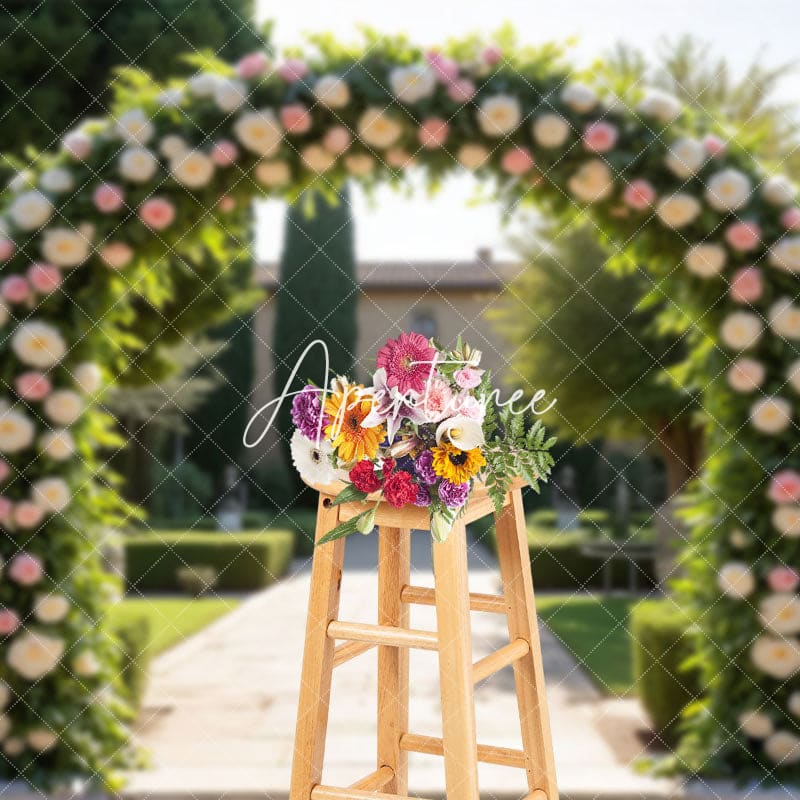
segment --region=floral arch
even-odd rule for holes
[[[646,265],[671,318],[692,345],[682,382],[700,391],[709,453],[694,499],[692,537],[682,598],[693,605],[701,633],[696,650],[707,687],[686,724],[684,769],[796,780],[800,775],[800,603],[797,593],[800,558],[800,466],[798,420],[800,314],[796,275],[800,270],[800,213],[793,188],[783,176],[764,174],[751,157],[663,92],[631,90],[629,96],[611,97],[574,78],[553,48],[518,52],[469,40],[430,54],[403,41],[374,37],[359,51],[318,38],[311,55],[274,62],[261,52],[179,84],[157,87],[142,81],[113,119],[92,120],[64,136],[60,152],[43,155],[2,194],[0,341],[3,397],[0,418],[2,573],[0,580],[0,742],[4,774],[38,781],[75,775],[99,776],[110,783],[125,761],[126,706],[115,690],[119,659],[96,625],[113,597],[114,583],[102,573],[97,545],[103,528],[125,517],[103,454],[118,444],[109,418],[96,404],[104,389],[132,366],[126,346],[136,337],[136,316],[148,314],[159,334],[179,330],[181,323],[159,311],[187,277],[171,254],[191,252],[202,230],[215,229],[232,209],[259,194],[292,198],[311,185],[330,191],[346,179],[370,184],[401,181],[405,169],[415,163],[434,181],[454,168],[472,170],[512,202],[533,201],[552,215],[588,214],[631,262]],[[221,273],[200,276],[207,287],[225,283]]]

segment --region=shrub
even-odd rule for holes
[[[110,622],[106,631],[120,651],[120,678],[125,692],[135,710],[140,710],[147,686],[150,664],[152,660],[152,631],[150,621],[144,614],[122,621]]]
[[[252,590],[267,586],[285,573],[293,554],[294,536],[291,531],[275,529],[262,532],[222,533],[187,531],[182,532],[160,531],[132,534],[125,538],[127,586],[135,591],[169,591],[178,589],[177,570],[192,564],[202,564],[214,569],[218,575],[218,588],[222,590]]]
[[[654,731],[669,742],[673,742],[677,722],[683,709],[700,694],[700,676],[696,669],[688,670],[683,667],[684,663],[694,652],[692,641],[694,635],[688,615],[669,600],[647,600],[637,604],[631,611],[630,622],[634,680],[641,700],[651,719]]]

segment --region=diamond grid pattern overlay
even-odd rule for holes
[[[99,262],[94,255],[74,273],[66,272],[64,284],[47,300],[40,298],[33,307],[14,307],[12,311],[17,325],[31,319],[49,318],[52,309],[67,303],[83,318],[85,332],[68,342],[68,352],[57,368],[47,368],[46,373],[52,377],[58,388],[73,375],[73,368],[78,363],[72,356],[85,352],[86,345],[114,345],[113,336],[104,326],[136,296],[147,293],[146,284],[174,258],[185,264],[182,248],[191,242],[199,227],[210,222],[225,227],[225,221],[216,212],[216,200],[229,193],[242,198],[263,193],[264,189],[253,179],[252,160],[246,157],[227,171],[223,187],[194,194],[176,189],[167,171],[163,170],[147,185],[145,194],[138,202],[165,194],[185,201],[188,222],[184,225],[179,213],[179,222],[169,231],[153,234],[164,252],[130,276],[124,269],[116,275],[124,284],[114,301],[104,313],[98,316],[92,308],[83,308],[81,295],[73,291],[74,277],[90,268],[100,274]],[[530,94],[519,125],[508,133],[491,139],[480,137],[491,159],[498,158],[509,144],[516,144],[535,116],[547,110],[566,113],[573,130],[569,144],[561,148],[559,157],[551,166],[541,169],[535,181],[558,195],[562,204],[575,207],[576,219],[595,225],[600,233],[608,231],[606,221],[587,213],[585,205],[575,201],[559,169],[565,166],[572,168],[586,159],[579,137],[581,120],[617,119],[612,110],[593,109],[590,114],[573,119],[559,97],[560,90],[571,84],[571,75],[563,73],[548,92],[542,95],[536,84],[521,73],[517,62],[504,59],[499,68],[522,76]],[[15,546],[21,551],[36,551],[37,542],[59,524],[72,536],[88,545],[85,553],[66,573],[57,566],[46,563],[48,579],[69,594],[72,580],[96,561],[96,538],[94,533],[82,530],[71,515],[74,504],[48,518],[47,527],[22,534],[15,530]],[[185,102],[176,108],[181,116],[177,127],[201,147],[230,132],[232,123],[244,112],[264,109],[258,93],[269,90],[276,80],[271,69],[249,84],[244,104],[234,112],[217,114],[217,122],[199,124],[194,114],[195,101]],[[386,74],[368,65],[370,57],[380,53],[382,41],[377,39],[369,45],[360,62],[340,71],[345,80],[358,78],[371,85],[372,91],[384,91],[386,99],[380,106],[382,111],[393,115],[410,131],[417,125],[420,115],[412,104],[406,105],[394,101],[386,91]],[[125,145],[119,140],[102,162],[88,160],[85,165],[89,172],[84,181],[65,196],[55,199],[55,213],[49,225],[72,227],[86,221],[72,216],[71,201],[88,195],[99,181],[108,180]],[[720,434],[712,442],[709,458],[713,458],[733,447],[740,447],[752,461],[759,461],[760,453],[747,447],[751,436],[747,419],[722,417],[704,402],[703,409]],[[650,159],[653,152],[663,152],[675,136],[671,124],[660,124],[644,114],[634,105],[619,100],[625,107],[627,116],[654,138],[638,155]],[[91,628],[86,633],[72,638],[59,668],[64,669],[91,699],[102,702],[103,687],[112,681],[113,675],[106,670],[101,683],[84,675],[72,674],[69,657],[81,652],[85,640],[93,642]],[[737,517],[762,495],[774,465],[764,465],[763,479],[733,505],[719,493],[718,488],[701,477],[701,489],[726,509],[726,514]],[[52,464],[43,463],[43,458],[29,450],[13,459],[16,470],[7,483],[6,491],[11,496],[20,493],[28,475],[37,475],[46,469],[51,472],[57,471]],[[742,679],[757,688],[758,684],[750,670],[742,670],[741,661],[754,639],[749,635],[732,656],[728,644],[709,639],[709,645],[717,650],[723,667],[741,672]],[[771,536],[765,534],[764,526],[740,521],[764,549],[758,560],[769,558],[795,565],[798,559],[786,558],[786,547],[778,547]],[[40,717],[44,726],[50,726],[34,699],[39,679],[30,683],[29,690],[15,690],[14,699],[7,712],[13,721],[15,709],[27,716]],[[637,217],[639,224],[615,237],[612,245],[616,255],[627,257],[626,250],[633,238],[660,223],[650,212]],[[669,274],[652,277],[654,287],[679,314],[682,310],[671,298],[671,279],[688,280],[681,260],[676,260]],[[718,298],[713,304],[698,308],[695,319],[687,321],[687,337],[710,336],[706,318],[716,319],[720,311]],[[18,242],[18,252],[3,271],[14,274],[17,267],[40,258],[35,234]],[[36,404],[23,404],[16,397],[14,386],[5,378],[5,388],[12,408],[22,408],[33,417],[38,428],[45,431],[51,423]],[[135,220],[122,221],[127,215],[122,213],[119,225],[112,228],[100,239],[81,232],[95,255],[106,242],[125,235],[129,228],[137,224]],[[84,467],[80,479],[70,486],[77,499],[90,490],[100,465],[94,459],[80,459]],[[729,718],[716,718],[715,722],[723,732],[716,745],[721,752],[733,741],[741,747],[742,734]],[[629,165],[637,159],[635,154],[622,166],[610,156],[599,155],[611,172],[615,185],[621,185],[634,176]],[[304,148],[291,137],[285,137],[282,155],[299,175],[309,175],[300,168]],[[539,186],[528,186],[523,178],[508,186],[511,207],[529,200],[536,195]],[[475,101],[460,103],[445,116],[446,123],[455,126],[464,115],[471,114],[480,121],[481,110]],[[377,168],[400,174],[396,168],[386,164],[387,152],[361,141],[357,146],[375,159]],[[7,743],[5,757],[9,764],[24,775],[30,768],[30,754],[19,757]],[[331,112],[334,121],[346,127],[357,141],[358,134],[351,108]],[[206,281],[206,290],[225,302],[221,289],[226,274],[222,271]],[[329,172],[323,172],[317,179],[321,185],[335,188],[343,173],[338,165]],[[480,97],[491,88],[492,70],[474,77]],[[415,143],[407,155],[423,163],[434,158],[423,148]],[[695,191],[696,179],[688,179],[683,183],[673,180],[669,188],[671,192],[684,190]],[[78,762],[84,758],[79,745],[70,742],[69,736],[63,736],[58,746],[70,748]],[[729,218],[722,215],[702,239],[711,241],[720,238],[722,219]],[[21,630],[43,630],[41,626],[26,609]],[[453,162],[440,169],[457,166],[457,155],[446,146],[435,155]],[[718,520],[706,534],[719,536],[727,530],[728,516]],[[711,574],[716,573],[720,565],[702,549],[697,554],[704,559]],[[114,756],[112,751],[88,772],[102,772]],[[433,281],[429,294],[448,302],[444,292]],[[503,353],[502,357],[512,374],[515,370],[514,353]],[[3,345],[7,350],[15,327],[11,323],[3,334]],[[463,319],[463,334],[469,340],[475,320]],[[82,713],[77,713],[64,724],[65,730],[80,724]],[[754,161],[741,165],[753,173],[766,172]],[[776,685],[775,695],[792,685],[794,676]],[[775,711],[775,701],[768,697],[759,704],[768,711]],[[753,310],[767,327],[769,320],[766,311],[757,307]],[[718,597],[709,606],[706,613],[711,614],[716,606],[730,602]],[[685,237],[678,231],[686,248],[698,240],[694,237]],[[398,324],[386,314],[388,335]],[[754,259],[754,263],[766,262],[767,254],[765,249]],[[781,457],[788,465],[794,452],[793,446]],[[794,297],[797,293],[784,282],[780,289]],[[745,600],[744,605],[755,615],[758,610],[755,604]],[[774,768],[764,763],[764,780],[772,774]],[[778,391],[789,392],[786,379],[782,377]],[[760,187],[761,178],[752,182],[753,198]],[[311,115],[322,112],[312,101],[309,105]],[[563,233],[568,232],[574,223],[571,218],[564,223]],[[249,247],[246,242],[236,241],[236,246],[244,252]],[[729,359],[728,350],[715,344],[720,354]],[[733,213],[732,218],[747,221],[748,215]],[[148,347],[157,347],[160,336],[148,343]],[[360,365],[368,370],[370,365],[361,363],[358,354],[353,354]],[[250,398],[242,396],[241,403],[251,406]],[[126,203],[126,211],[133,213],[138,209]],[[31,163],[31,171],[36,172],[42,165]],[[174,323],[164,318],[165,331]],[[450,303],[452,314],[461,314],[456,307]],[[759,387],[758,394],[765,398],[770,396]],[[635,97],[639,87],[633,86],[630,95]],[[312,77],[299,81],[311,86]],[[10,234],[19,239],[12,225]],[[778,769],[788,766],[779,760]],[[267,342],[259,341],[260,346],[270,347]],[[576,592],[588,588],[576,585]],[[261,378],[267,382],[272,376],[266,375]],[[618,402],[627,405],[622,395]],[[525,298],[517,296],[519,302],[525,303]],[[790,761],[791,753],[781,761]],[[782,232],[780,239],[791,236]],[[653,440],[659,432],[652,430]],[[486,343],[472,342],[479,347]],[[535,143],[530,143],[536,155]],[[783,340],[789,348],[792,342]],[[717,357],[715,363],[725,363]]]

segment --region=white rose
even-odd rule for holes
[[[768,311],[768,318],[770,326],[776,335],[792,340],[800,339],[800,307],[795,306],[789,297],[781,298],[771,305]]]
[[[301,153],[301,160],[306,167],[313,172],[319,173],[323,173],[332,168],[336,161],[336,155],[329,153],[323,146],[316,144],[305,146]]]
[[[768,397],[755,402],[750,411],[750,421],[758,431],[768,434],[777,434],[786,430],[791,425],[792,413],[791,404],[782,397]]]
[[[93,677],[99,673],[101,666],[95,654],[91,651],[86,650],[75,656],[72,662],[73,671],[79,676],[84,677]]]
[[[728,168],[712,175],[708,182],[705,194],[706,202],[714,209],[721,212],[731,212],[743,208],[747,203],[752,192],[752,185],[749,178],[739,170]]]
[[[322,105],[329,108],[337,109],[345,107],[350,102],[350,90],[348,85],[344,79],[335,75],[324,75],[318,79],[314,87],[314,94],[318,102]]]
[[[0,679],[0,708],[5,708],[9,703],[12,697],[12,693],[10,688],[6,681]],[[4,738],[1,735],[0,738]],[[791,704],[791,697],[790,702]]]
[[[702,208],[700,202],[692,195],[685,193],[676,193],[661,200],[657,207],[656,213],[660,220],[669,227],[676,229],[682,228],[694,221],[700,215]]]
[[[768,675],[783,680],[787,679],[797,673],[800,668],[800,642],[790,638],[777,638],[766,635],[757,638],[751,649],[751,658],[756,668]]]
[[[73,158],[80,161],[85,160],[90,154],[93,148],[93,140],[87,133],[81,130],[74,130],[67,133],[63,138],[61,144],[62,150],[66,152]]]
[[[371,146],[384,149],[392,146],[402,134],[403,129],[401,123],[380,108],[374,107],[366,110],[359,119],[357,128],[359,136],[363,142]]]
[[[38,229],[50,218],[53,212],[53,206],[49,199],[38,190],[31,190],[18,195],[11,204],[8,210],[9,216],[16,226],[21,229],[27,231]]]
[[[25,449],[32,443],[35,432],[35,427],[33,423],[23,412],[9,408],[0,410],[0,452],[7,454],[15,453]]]
[[[754,391],[762,385],[766,376],[766,371],[764,365],[754,359],[746,358],[740,358],[732,364],[727,373],[727,380],[732,389],[740,393],[749,393]]]
[[[284,186],[289,183],[291,176],[290,169],[287,163],[283,161],[262,161],[257,164],[255,168],[254,173],[256,180],[263,185],[270,187]]]
[[[72,372],[72,378],[76,385],[86,394],[94,394],[99,391],[102,385],[102,372],[98,364],[91,362],[82,362],[76,366]]]
[[[598,101],[598,97],[594,90],[586,84],[578,82],[573,82],[566,85],[562,90],[560,94],[561,100],[570,108],[574,111],[581,113],[587,113],[596,107]]]
[[[682,110],[682,104],[678,98],[666,92],[656,89],[649,89],[637,106],[637,111],[641,114],[655,119],[663,124],[667,124],[675,120],[680,114]]]
[[[183,137],[175,134],[170,134],[163,137],[160,141],[158,146],[159,152],[163,157],[172,160],[186,153],[189,149],[189,145]]]
[[[40,187],[46,191],[58,194],[70,191],[74,186],[74,180],[72,174],[66,169],[62,167],[54,167],[44,171],[40,178]]]
[[[61,478],[54,477],[40,479],[32,484],[31,490],[33,501],[46,512],[60,513],[70,504],[71,494],[68,484]]]
[[[490,155],[487,149],[479,144],[469,143],[461,146],[457,154],[457,159],[461,165],[470,170],[475,170],[486,165]]]
[[[62,639],[45,634],[26,632],[13,639],[6,652],[6,661],[12,669],[24,678],[30,681],[36,681],[53,670],[59,662],[65,650],[65,644]]]
[[[270,109],[263,109],[259,111],[250,111],[241,115],[233,126],[234,134],[242,145],[249,150],[261,156],[266,157],[273,155],[279,148],[283,138],[283,132],[274,112]]]
[[[39,450],[46,456],[56,461],[62,461],[67,459],[73,455],[75,451],[75,446],[74,441],[68,430],[59,429],[45,433],[39,438]]]
[[[796,392],[800,393],[800,358],[791,363],[787,369],[786,376],[787,381]]]
[[[349,173],[355,176],[366,176],[370,174],[374,171],[376,164],[375,160],[370,154],[352,154],[345,157],[345,166]]]
[[[23,170],[16,173],[8,182],[7,187],[11,192],[16,194],[32,187],[34,180],[32,173],[27,170]]]
[[[488,98],[482,101],[477,112],[477,118],[479,126],[484,134],[491,137],[500,137],[512,132],[519,126],[521,119],[521,108],[519,102],[514,96],[499,94]]]
[[[26,739],[29,746],[34,750],[38,752],[44,752],[53,748],[58,741],[58,736],[53,732],[44,728],[38,728],[30,730],[27,734]]]
[[[765,598],[759,605],[759,617],[761,624],[772,632],[779,635],[790,635],[800,633],[800,598],[794,593],[775,593]]]
[[[769,261],[771,265],[788,272],[795,273],[800,271],[800,236],[795,235],[783,238],[770,248],[769,257]]]
[[[397,67],[389,72],[389,83],[392,93],[403,103],[412,104],[433,94],[436,84],[436,75],[429,66],[420,64]]]
[[[697,173],[707,160],[708,154],[702,142],[691,137],[684,137],[672,143],[665,159],[666,166],[676,176],[683,179],[688,179]]]
[[[794,716],[800,718],[800,691],[794,691],[789,697],[787,703],[787,710]],[[7,704],[7,700],[3,705]]]
[[[571,128],[569,124],[561,115],[554,113],[546,113],[537,117],[532,124],[532,135],[535,141],[541,146],[548,149],[556,148],[562,146],[567,140],[571,132]]]
[[[717,581],[718,587],[723,594],[734,599],[744,599],[754,591],[756,584],[755,579],[748,565],[738,562],[727,562],[719,571]]]
[[[752,710],[741,713],[738,719],[739,727],[746,736],[756,739],[764,739],[770,735],[774,729],[773,724],[769,716],[762,712],[755,710]]]
[[[60,622],[65,618],[71,607],[69,600],[65,596],[58,594],[52,594],[48,595],[43,595],[36,598],[33,609],[34,615],[40,622],[47,624],[52,624]]]
[[[742,311],[736,311],[727,316],[720,327],[720,339],[725,346],[734,350],[745,350],[755,345],[759,340],[763,331],[763,327],[761,319],[753,313]]]
[[[794,201],[797,195],[796,189],[787,176],[783,175],[777,175],[767,178],[763,183],[761,189],[762,194],[766,201],[777,206],[784,206],[788,205]]]
[[[245,102],[248,95],[248,89],[245,83],[235,79],[227,78],[221,78],[217,84],[214,91],[214,99],[219,110],[225,113],[230,113],[241,107]]]
[[[49,228],[44,231],[41,242],[40,250],[45,260],[55,266],[62,268],[76,267],[83,263],[90,254],[90,236],[86,235],[93,232],[90,228],[81,226],[80,230],[74,230],[66,228]]]
[[[607,198],[614,189],[614,179],[610,169],[605,162],[599,159],[593,159],[584,163],[568,181],[568,188],[571,194],[578,200],[585,203],[593,203]]]
[[[55,365],[63,358],[67,351],[66,343],[58,330],[49,324],[34,319],[23,323],[18,326],[12,337],[11,344],[13,351],[24,364],[42,369],[46,369]]]
[[[778,764],[783,767],[800,762],[800,737],[788,731],[777,731],[768,738],[764,743],[764,751],[767,756],[773,763]]]
[[[710,278],[719,274],[725,266],[727,259],[726,249],[717,244],[699,244],[691,247],[684,258],[688,271],[702,278]]]
[[[122,177],[127,180],[136,183],[145,183],[152,179],[158,169],[158,162],[155,156],[147,149],[143,147],[127,147],[119,157],[119,170]]]
[[[771,521],[773,525],[780,534],[788,538],[793,539],[800,538],[800,506],[786,504],[782,504],[774,510],[771,517]]]
[[[83,411],[84,405],[83,399],[77,392],[67,389],[53,391],[45,400],[43,408],[46,415],[55,425],[67,427],[77,421]]]
[[[141,145],[145,144],[151,139],[154,134],[154,128],[150,119],[140,107],[123,113],[118,119],[115,128],[117,135],[127,143]]]
[[[214,163],[208,155],[199,151],[191,151],[180,155],[170,162],[170,171],[177,181],[188,188],[201,188],[209,183],[214,173]]]
[[[220,80],[220,76],[214,73],[204,72],[193,76],[188,80],[187,85],[189,91],[197,97],[212,97]]]

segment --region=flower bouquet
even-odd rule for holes
[[[548,438],[540,421],[526,425],[525,414],[499,402],[497,390],[492,391],[490,373],[479,367],[481,353],[458,340],[455,349],[449,351],[418,333],[403,333],[379,349],[371,387],[351,383],[344,377],[333,378],[328,389],[309,384],[293,398],[292,418],[296,428],[291,441],[292,461],[305,482],[315,487],[342,480],[345,484],[333,503],[364,501],[365,511],[338,526],[321,538],[319,544],[357,532],[368,534],[373,530],[377,504],[382,500],[397,508],[411,505],[429,508],[431,534],[436,541],[444,541],[466,505],[477,484],[483,483],[498,513],[515,476],[523,477],[537,492],[539,480],[545,482],[553,464],[550,451],[556,439]]]

